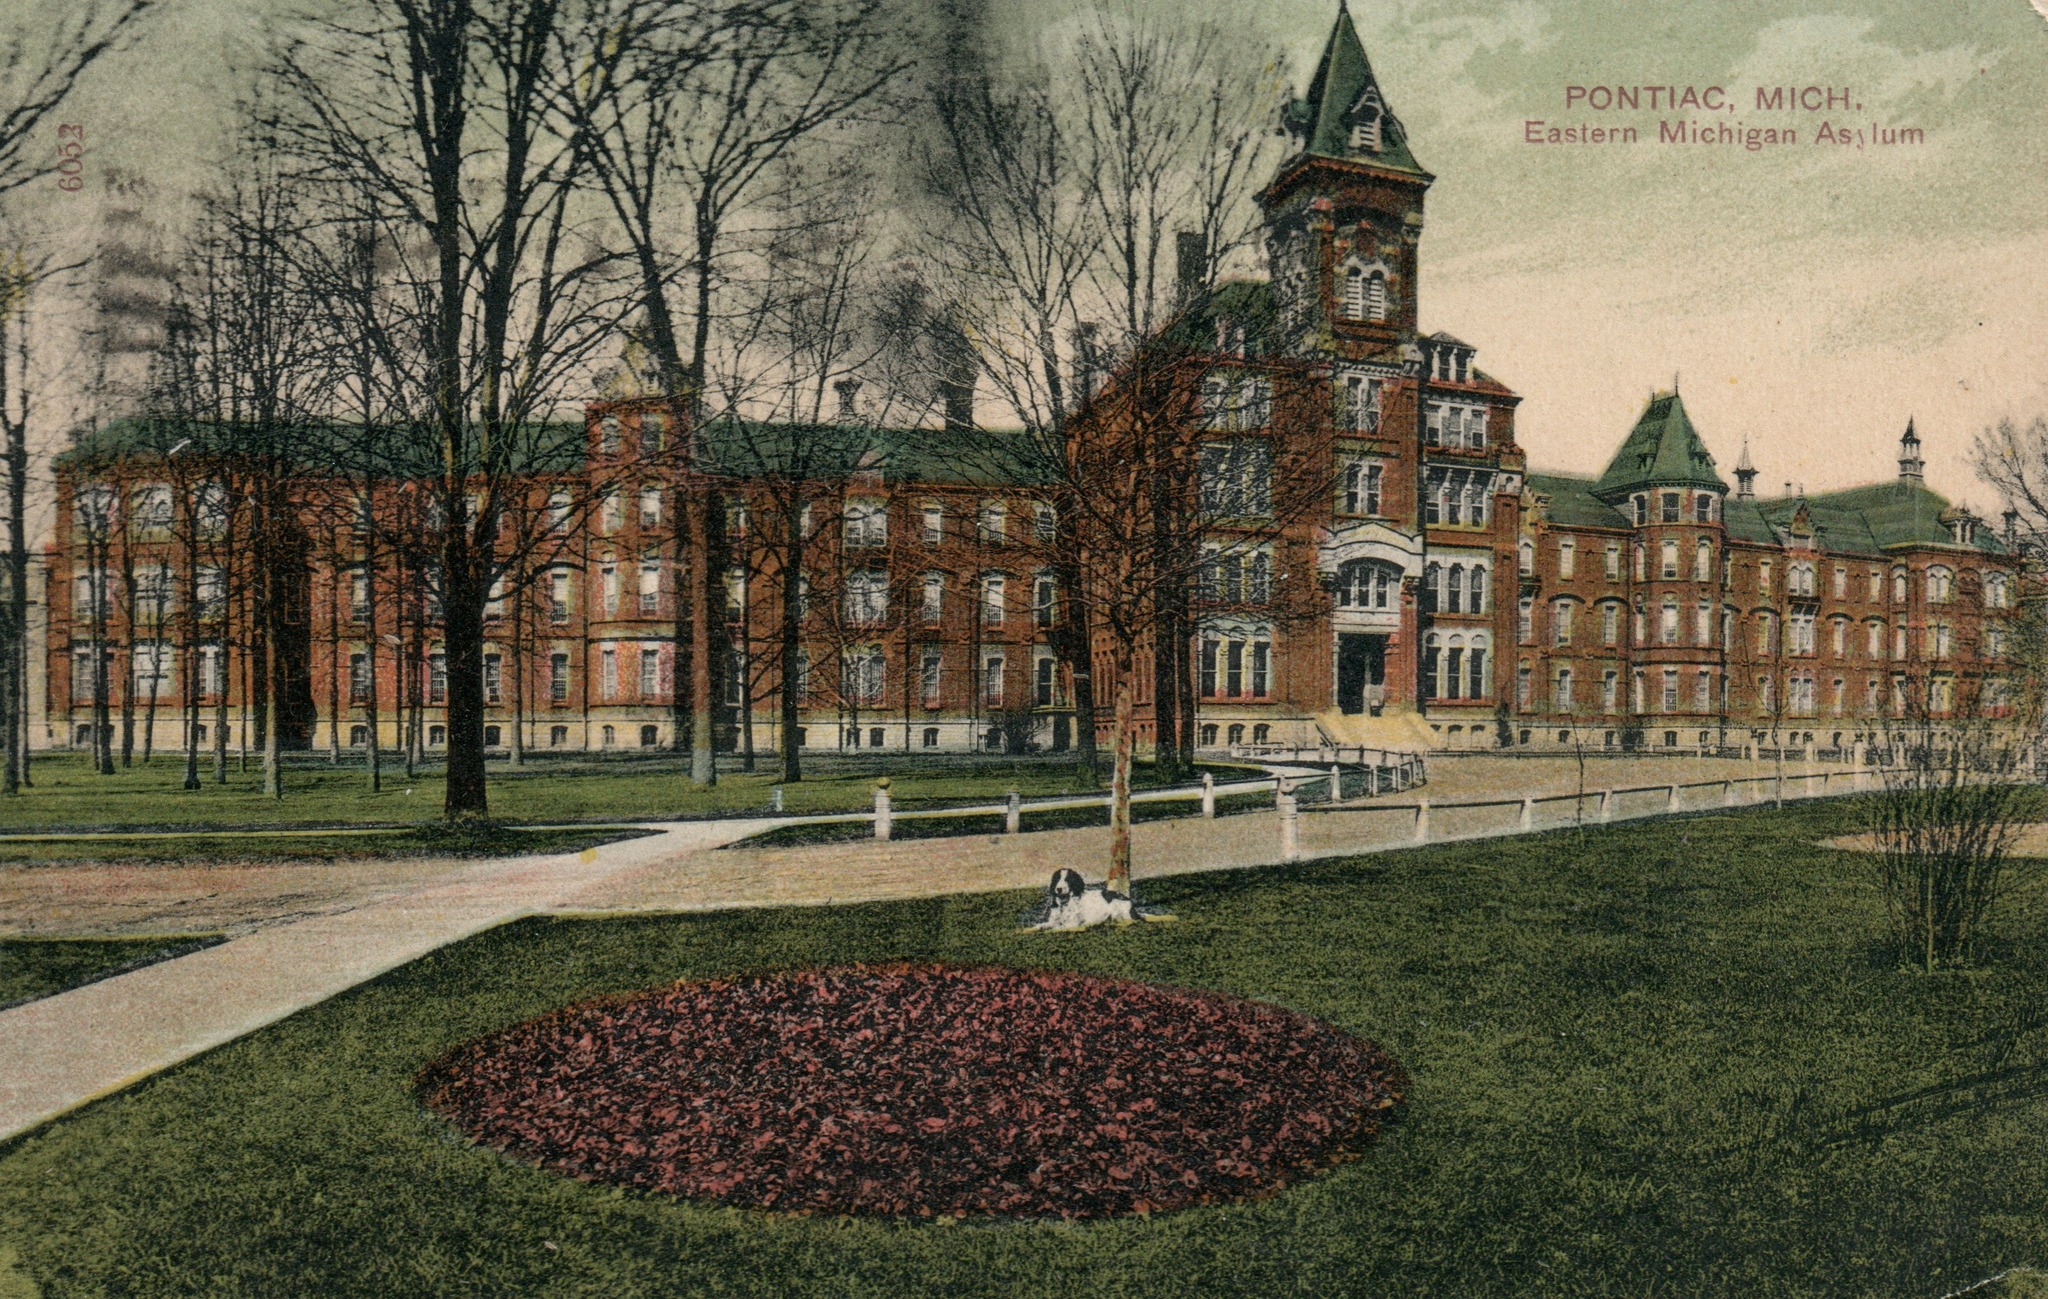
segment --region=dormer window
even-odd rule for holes
[[[1367,116],[1353,124],[1350,141],[1351,148],[1355,151],[1376,152],[1381,148],[1381,126],[1379,114],[1376,109],[1371,109]]]

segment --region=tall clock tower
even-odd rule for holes
[[[1337,475],[1342,483],[1327,526],[1319,529],[1317,567],[1330,596],[1327,692],[1316,701],[1315,725],[1327,742],[1407,748],[1480,733],[1512,679],[1502,666],[1515,641],[1502,642],[1496,620],[1519,605],[1517,546],[1524,465],[1511,428],[1515,394],[1476,368],[1473,347],[1447,334],[1422,335],[1418,326],[1419,256],[1426,194],[1435,179],[1419,162],[1371,67],[1351,16],[1342,3],[1306,96],[1288,103],[1282,119],[1296,146],[1262,194],[1278,333],[1276,351],[1329,369]]]

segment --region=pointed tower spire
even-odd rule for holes
[[[1408,149],[1405,129],[1387,104],[1370,65],[1347,6],[1340,0],[1335,23],[1305,98],[1290,102],[1282,118],[1286,129],[1299,143],[1303,154],[1360,162],[1427,176]]]
[[[1924,461],[1920,455],[1920,441],[1915,433],[1913,420],[1909,417],[1908,426],[1901,440],[1901,453],[1898,461],[1901,481],[1922,481],[1924,477]]]
[[[1754,483],[1758,472],[1752,462],[1747,434],[1745,435],[1741,455],[1734,470],[1738,483],[1738,490],[1737,494],[1739,499],[1754,499]]]

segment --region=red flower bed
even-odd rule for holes
[[[1090,1216],[1157,1211],[1265,1193],[1356,1152],[1407,1087],[1399,1066],[1373,1045],[1279,1007],[1183,989],[1059,972],[898,964],[686,983],[620,1000],[576,1006],[465,1044],[421,1074],[425,1103],[485,1144],[581,1179],[779,1211],[898,1215]]]

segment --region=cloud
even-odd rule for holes
[[[1952,103],[1964,87],[2003,58],[2003,52],[1960,44],[1914,52],[1873,39],[1874,19],[1838,14],[1817,14],[1779,20],[1759,29],[1751,49],[1730,69],[1729,82],[1740,87],[1819,84],[1851,87],[1865,111],[1876,112],[1899,108],[1926,91],[1936,93],[1944,103]]]

